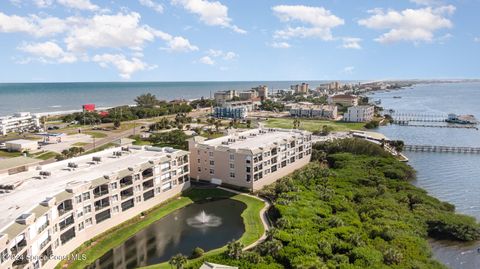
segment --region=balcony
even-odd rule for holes
[[[110,218],[111,216],[110,209],[109,209],[107,210],[106,210],[95,215],[96,222],[97,224],[102,222]]]
[[[149,168],[147,169],[143,171],[142,170],[142,175],[143,179],[147,179],[148,178],[153,177],[153,168]]]
[[[133,193],[133,188],[131,187],[125,190],[122,190],[120,193],[122,201],[123,200],[132,196],[133,196],[134,192]]]
[[[20,252],[26,247],[27,243],[24,237],[23,239],[10,249],[11,255],[14,256],[15,256]]]
[[[154,190],[152,190],[154,189],[150,190],[144,193],[143,196],[144,199],[143,200],[145,201],[150,199],[154,197]]]
[[[133,180],[132,176],[128,176],[123,178],[120,180],[120,187],[123,188],[127,186],[129,186],[133,184]]]
[[[58,222],[60,223],[58,224],[61,232],[63,230],[72,224],[74,223],[74,219],[73,214],[72,215],[68,217],[60,222]]]
[[[47,221],[47,222],[42,225],[42,226],[38,228],[37,233],[39,234],[45,230],[49,225],[49,221]]]
[[[61,216],[70,211],[73,209],[72,200],[70,199],[68,200],[66,200],[57,206],[57,209],[59,213],[59,216]]]
[[[143,190],[146,190],[152,188],[154,185],[153,179],[146,181],[142,183],[143,187]]]
[[[134,207],[134,199],[129,199],[131,200],[126,201],[121,204],[122,211],[125,211],[133,207]]]
[[[40,244],[40,250],[44,248],[46,245],[47,247],[47,244],[51,241],[51,237],[49,237],[51,236],[47,237],[47,239]]]
[[[60,235],[60,239],[63,246],[65,244],[76,236],[75,231],[75,227],[72,227],[72,228],[68,230],[64,233]]]
[[[108,197],[104,198],[100,200],[99,200],[94,203],[95,209],[97,211],[110,206],[110,202]]]
[[[108,185],[106,183],[95,188],[93,192],[94,196],[94,198],[97,198],[105,195],[109,193],[108,189]]]

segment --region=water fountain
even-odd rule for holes
[[[208,215],[203,209],[200,213],[193,217],[186,220],[187,224],[192,227],[196,228],[200,228],[217,227],[221,225],[223,220],[219,217],[212,215]]]

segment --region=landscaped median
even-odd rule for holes
[[[208,189],[192,188],[180,196],[171,199],[150,210],[145,212],[144,217],[137,216],[113,228],[85,243],[75,250],[73,254],[86,254],[86,260],[77,260],[68,265],[68,268],[84,268],[102,256],[110,250],[121,244],[128,239],[137,233],[163,217],[173,212],[190,204],[207,199],[233,199],[242,202],[247,206],[242,215],[245,227],[245,232],[239,240],[245,245],[249,245],[261,238],[265,231],[261,218],[260,213],[266,204],[261,200],[251,196],[243,194],[238,194],[219,189]],[[220,253],[224,248],[220,248],[205,253],[200,259],[207,257],[211,255]],[[166,263],[150,266],[147,268],[170,268],[167,261]],[[61,262],[56,268],[64,268],[65,262]]]

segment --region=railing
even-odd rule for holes
[[[38,228],[37,233],[40,233],[44,231],[49,225],[49,221],[47,221],[47,222],[42,225],[42,226]]]
[[[67,208],[61,209],[58,209],[59,215],[60,216],[64,215],[64,214],[69,212],[74,209],[72,208],[74,207],[69,208],[71,207]]]
[[[94,198],[97,198],[105,195],[108,194],[108,190],[103,190],[99,192],[94,192]]]
[[[74,223],[74,218],[72,217],[70,217],[64,220],[64,221],[59,223],[60,231],[64,230],[66,228],[72,224]]]
[[[49,236],[48,235],[47,239],[40,244],[40,250],[44,248],[51,240],[51,237]]]

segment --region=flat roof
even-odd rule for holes
[[[30,212],[43,212],[44,209],[38,209],[39,204],[48,197],[57,197],[57,202],[61,198],[74,195],[66,192],[67,185],[72,186],[76,184],[82,184],[85,182],[93,182],[106,175],[110,175],[126,169],[130,167],[136,167],[141,166],[151,160],[163,159],[167,160],[167,155],[180,155],[187,154],[187,152],[170,148],[143,147],[137,146],[135,147],[130,147],[130,151],[119,157],[114,157],[114,152],[122,149],[119,147],[74,158],[37,167],[37,169],[12,175],[8,175],[0,176],[0,185],[9,185],[14,186],[14,189],[4,193],[0,193],[0,213],[0,230],[3,230],[18,218],[22,214]],[[47,171],[52,174],[44,179],[39,176],[39,171]],[[73,170],[68,169],[68,163],[72,162],[79,167]],[[92,162],[92,157],[101,157],[101,162],[97,164]]]
[[[16,140],[12,140],[4,142],[7,144],[15,144],[26,145],[34,143],[37,143],[38,145],[38,141],[34,140],[18,139]]]
[[[0,162],[0,171],[14,168],[26,165],[31,165],[40,163],[43,160],[28,157],[20,156],[18,157],[11,158],[5,159],[1,159]],[[1,185],[1,181],[0,179],[0,183]]]
[[[252,150],[267,146],[285,139],[288,140],[293,137],[300,137],[311,133],[307,131],[291,129],[275,129],[254,129],[238,133],[232,134],[222,137],[205,141],[200,143],[201,144],[209,146],[224,146],[233,149],[243,149]]]

